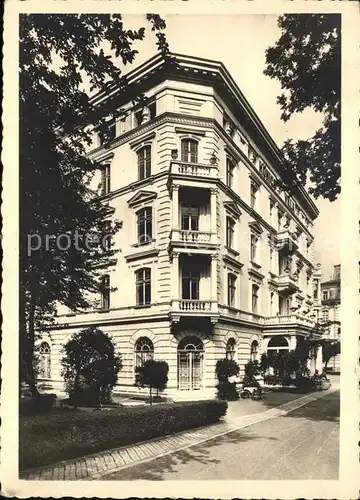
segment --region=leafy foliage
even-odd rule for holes
[[[150,360],[146,360],[142,367],[136,367],[135,384],[140,387],[149,387],[150,395],[150,404],[152,404],[152,389],[156,389],[157,393],[163,391],[166,387],[168,380],[168,372],[169,368],[168,364],[164,361]]]
[[[266,65],[265,74],[280,81],[283,92],[278,97],[277,101],[281,109],[283,121],[288,121],[294,113],[300,113],[308,107],[324,115],[322,127],[308,140],[289,140],[285,142],[282,149],[287,165],[286,177],[291,187],[299,183],[304,185],[308,179],[312,185],[308,191],[316,197],[323,196],[331,201],[335,200],[340,192],[339,184],[341,155],[341,109],[340,105],[341,83],[341,41],[340,36],[341,16],[336,14],[289,14],[278,17],[278,24],[282,34],[273,47],[269,47],[266,52]]]
[[[122,365],[121,358],[115,351],[115,347],[109,336],[98,328],[90,327],[74,335],[64,346],[65,355],[61,361],[63,369],[62,373],[65,383],[65,389],[69,396],[69,401],[77,406],[81,404],[98,406],[111,401],[111,392],[117,381],[117,377]]]
[[[324,368],[326,369],[330,359],[341,353],[340,352],[341,346],[340,341],[334,341],[336,342],[324,340],[323,345],[323,361],[325,365]]]
[[[133,62],[138,51],[133,46],[144,39],[146,29],[126,30],[120,14],[23,14],[20,18],[20,175],[20,379],[29,383],[33,394],[37,394],[33,365],[35,334],[47,328],[54,318],[57,304],[63,304],[74,312],[94,306],[92,298],[100,289],[99,276],[116,262],[116,251],[113,246],[104,247],[102,237],[106,234],[111,237],[121,228],[121,221],[112,220],[108,210],[90,184],[98,165],[86,155],[86,148],[91,142],[93,130],[101,131],[106,140],[109,123],[125,113],[117,105],[99,106],[92,98],[91,93],[106,91],[115,84],[123,93],[129,90],[127,81],[118,63],[125,65]],[[166,62],[171,62],[168,46],[163,32],[164,22],[157,14],[148,14],[147,18],[157,38],[157,44]],[[40,248],[29,252],[29,243],[41,242]],[[134,103],[143,101],[145,96],[135,95]],[[66,237],[71,244],[65,248]],[[84,244],[84,237],[92,244]]]
[[[236,389],[236,382],[231,382],[229,379],[232,377],[237,377],[239,373],[240,369],[238,364],[232,359],[225,358],[217,360],[215,371],[219,382],[217,386],[217,395],[219,399],[228,400],[235,400],[239,398],[238,393]]]

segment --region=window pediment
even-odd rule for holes
[[[225,209],[228,213],[230,215],[237,219],[238,218],[242,215],[242,213],[239,208],[237,203],[236,203],[233,201],[226,201],[222,204],[224,204]]]
[[[249,226],[252,231],[257,234],[260,235],[263,233],[263,230],[261,226],[258,222],[254,221],[249,223]]]
[[[131,149],[135,150],[139,149],[143,146],[147,145],[151,145],[151,141],[155,138],[156,133],[155,132],[151,132],[131,142],[129,142]]]
[[[128,204],[131,208],[132,207],[145,203],[152,201],[157,198],[157,193],[151,191],[139,190],[133,197],[128,200]]]

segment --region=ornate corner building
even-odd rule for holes
[[[122,228],[113,240],[119,250],[117,265],[105,275],[98,309],[75,315],[59,307],[56,326],[43,343],[49,359],[42,377],[56,390],[62,390],[60,363],[62,345],[76,332],[93,324],[112,335],[124,362],[115,391],[134,394],[134,368],[149,358],[164,360],[169,364],[169,380],[166,394],[176,399],[212,397],[216,387],[215,365],[217,360],[226,356],[235,359],[243,370],[247,360],[260,358],[261,353],[294,349],[297,336],[314,338],[315,313],[314,308],[313,224],[319,212],[302,185],[291,195],[278,189],[278,181],[285,180],[279,149],[222,63],[177,54],[178,67],[166,66],[160,56],[155,56],[128,74],[129,88],[146,94],[149,100],[145,108],[132,110],[132,97],[115,87],[93,99],[127,110],[126,116],[109,126],[110,140],[105,143],[96,133],[88,155],[99,164],[99,177],[94,180],[94,188],[100,185],[102,199],[112,210],[111,216],[124,222]],[[321,352],[314,361],[313,369],[321,367]]]

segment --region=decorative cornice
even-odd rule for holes
[[[143,135],[139,140],[131,141],[129,141],[129,144],[130,148],[135,150],[136,149],[144,143],[148,141],[152,141],[155,137],[156,136],[156,132],[153,131],[153,132],[148,133],[147,135]]]
[[[238,207],[237,203],[231,200],[232,201],[224,201],[223,204],[226,211],[231,215],[238,219],[242,214],[239,208]]]
[[[178,133],[190,134],[191,135],[205,136],[205,132],[203,130],[199,130],[190,128],[189,129],[185,128],[175,127],[175,132]]]
[[[239,270],[243,267],[243,263],[240,262],[234,258],[229,255],[223,255],[223,262],[228,264],[239,269]]]
[[[133,207],[140,204],[150,202],[148,201],[152,201],[157,198],[157,193],[155,192],[150,191],[140,190],[131,198],[127,202],[130,207]]]
[[[260,224],[256,221],[251,221],[253,222],[249,222],[249,226],[251,230],[252,231],[258,235],[261,235],[263,232],[263,230]]]
[[[249,275],[254,277],[261,281],[263,280],[265,276],[257,270],[253,268],[249,268],[248,271],[248,273]]]

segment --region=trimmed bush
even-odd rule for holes
[[[217,361],[215,371],[219,382],[217,386],[217,397],[222,400],[227,400],[231,401],[239,399],[239,395],[236,386],[236,382],[230,382],[228,378],[237,378],[240,370],[239,365],[235,361],[231,359],[224,358]]]
[[[48,415],[39,415],[35,417],[24,417],[20,419],[20,470],[54,463],[73,458],[170,434],[214,423],[226,414],[228,404],[224,401],[210,400],[208,401],[186,402],[148,406],[124,407],[112,409],[89,411],[63,410],[54,410]]]
[[[56,396],[52,394],[44,394],[37,397],[22,397],[19,402],[19,414],[25,416],[42,414],[49,413],[53,406],[54,401],[56,398]]]

